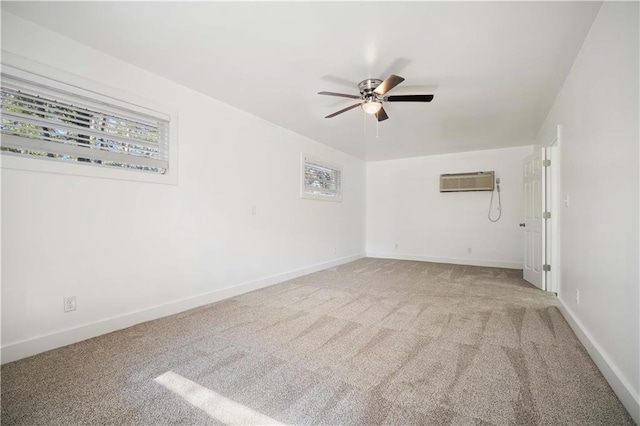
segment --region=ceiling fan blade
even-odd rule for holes
[[[331,118],[357,107],[361,105],[361,103],[357,103],[348,107],[338,111],[325,117],[326,118]]]
[[[390,102],[430,102],[434,99],[434,95],[397,95],[395,96],[388,96],[383,100]]]
[[[385,120],[389,118],[384,108],[381,108],[376,114],[376,115],[378,122],[384,121]]]
[[[350,98],[355,99],[361,99],[361,96],[357,95],[341,94],[343,93],[328,92],[324,91],[322,92],[318,92],[318,94],[323,95],[334,96]]]
[[[392,74],[379,85],[373,92],[378,95],[382,96],[399,84],[405,80],[402,77]]]

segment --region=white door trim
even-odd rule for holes
[[[546,211],[551,212],[551,217],[546,224],[546,263],[551,265],[551,270],[547,273],[545,290],[553,292],[557,294],[560,292],[560,282],[561,278],[560,269],[560,240],[559,227],[561,210],[560,181],[560,169],[561,165],[560,156],[560,148],[562,136],[562,126],[558,124],[556,135],[546,148],[546,156],[551,162],[546,172],[545,198],[546,206]]]

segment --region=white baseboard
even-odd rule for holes
[[[560,299],[559,309],[562,314],[580,341],[584,346],[592,359],[635,422],[640,425],[640,395],[634,391],[629,382],[598,343],[594,339],[584,326],[575,316],[569,307]]]
[[[156,319],[188,310],[279,283],[318,271],[347,263],[363,258],[365,254],[358,254],[317,264],[225,288],[151,307],[57,332],[6,345],[1,348],[1,360],[3,364],[101,335],[132,326],[147,321]]]
[[[523,266],[521,262],[487,260],[464,258],[450,258],[416,255],[389,253],[367,252],[367,257],[400,260],[408,260],[452,264],[475,266],[494,267],[510,269],[522,269]]]

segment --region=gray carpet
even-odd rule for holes
[[[257,423],[316,424],[547,424],[634,424],[557,309],[554,295],[539,291],[520,279],[522,271],[405,261],[364,259],[210,305],[136,326],[2,366],[2,424],[246,424]]]

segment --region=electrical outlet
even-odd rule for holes
[[[257,210],[255,205],[251,207],[250,211],[250,215],[256,215],[256,210]]]
[[[398,249],[399,246],[398,243],[395,243],[395,249]]]
[[[70,296],[72,297],[66,297],[63,299],[64,303],[64,312],[68,312],[75,311],[77,308],[76,297],[74,296]]]
[[[336,254],[337,254],[337,248],[334,248],[334,249],[333,253]]]
[[[575,296],[576,304],[579,304],[580,302],[580,293],[579,289],[576,289],[575,292]]]
[[[472,248],[468,248],[467,251],[470,255],[472,252]]]

